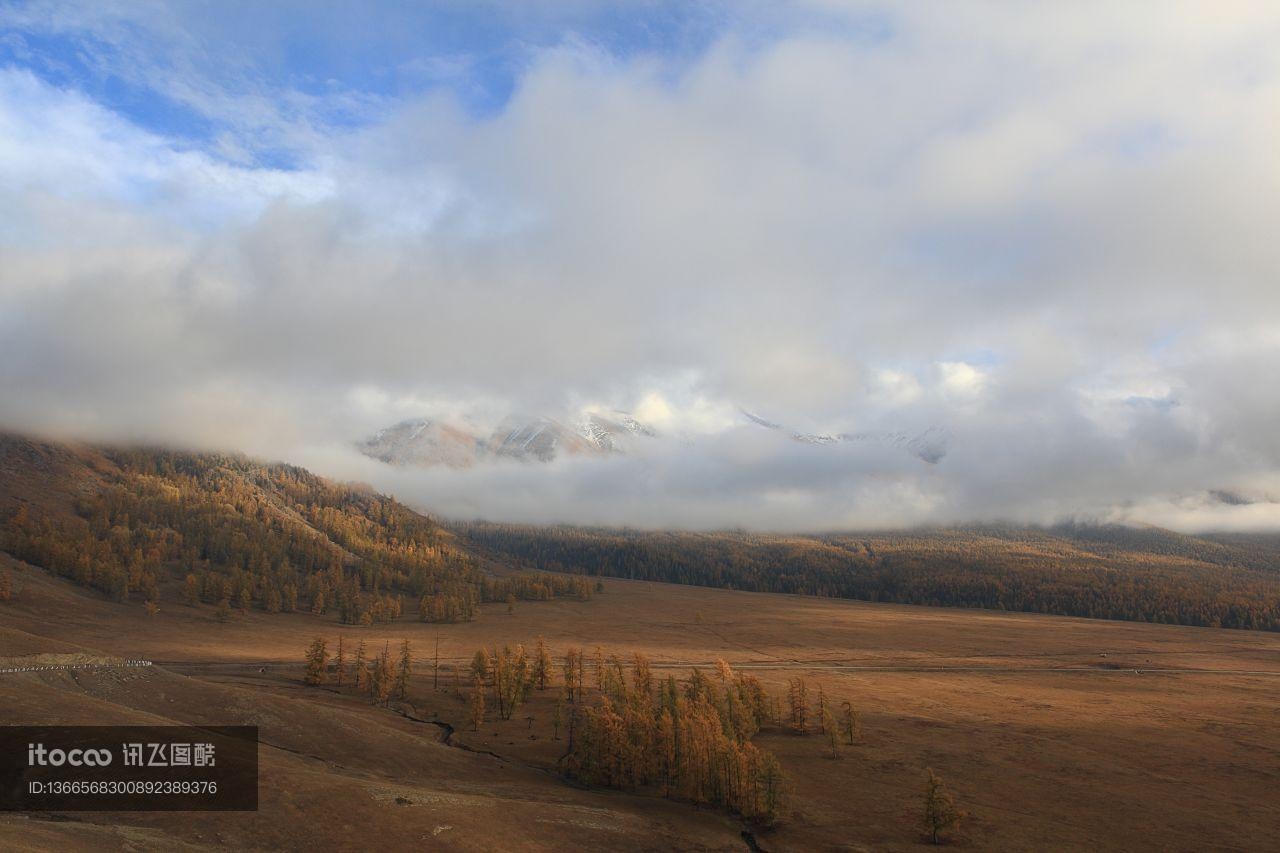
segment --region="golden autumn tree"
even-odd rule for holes
[[[580,656],[572,650],[566,655],[564,697],[574,690],[575,701],[568,705],[569,743],[560,770],[583,783],[631,790],[651,788],[665,796],[692,802],[724,806],[756,822],[772,823],[783,811],[787,786],[777,759],[749,742],[760,727],[769,723],[769,699],[758,680],[734,673],[729,666],[717,666],[718,679],[709,678],[695,667],[681,687],[672,675],[660,682],[653,678],[650,662],[641,654],[632,654],[628,673],[617,655],[605,657],[602,650],[594,656],[598,687],[589,695],[580,683]]]
[[[837,722],[827,702],[823,701],[819,707],[819,715],[821,728],[830,749],[830,757],[834,759],[839,757],[839,736]]]
[[[787,696],[790,715],[790,724],[795,731],[803,733],[807,731],[808,700],[808,693],[807,686],[803,678],[797,677],[789,679]]]
[[[925,831],[933,845],[940,844],[941,834],[957,825],[965,815],[957,807],[951,794],[946,791],[940,779],[930,767],[927,771],[926,786],[922,819]]]
[[[363,639],[358,644],[353,666],[355,684],[357,691],[370,695],[372,681],[370,668],[365,653],[365,643]]]
[[[575,702],[582,686],[581,677],[582,668],[581,664],[582,654],[578,649],[572,647],[566,650],[563,660],[563,683],[568,701]]]
[[[852,745],[857,741],[861,741],[861,725],[860,714],[853,706],[851,702],[846,701],[842,703],[841,728],[848,745]]]
[[[335,684],[339,689],[343,686],[346,674],[346,659],[343,636],[339,635],[334,661],[335,675]]]
[[[408,639],[403,639],[401,645],[396,668],[394,689],[396,697],[401,700],[405,700],[408,694],[408,690],[412,669],[410,646]]]
[[[388,641],[384,646],[384,650],[376,659],[373,671],[372,686],[372,698],[375,703],[385,705],[389,702],[393,690],[394,678]]]
[[[532,666],[532,676],[539,690],[544,690],[552,680],[554,673],[552,658],[547,648],[543,637],[539,636],[536,640],[535,651]]]
[[[481,678],[475,677],[473,681],[473,685],[469,700],[469,715],[473,731],[478,731],[483,723],[485,714],[485,686]]]
[[[316,637],[308,648],[306,654],[306,667],[304,680],[307,685],[317,686],[326,682],[327,674],[328,655],[326,641],[320,637]]]

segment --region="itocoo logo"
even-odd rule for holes
[[[28,766],[106,766],[112,763],[112,755],[109,749],[78,749],[64,750],[56,748],[47,750],[43,743],[28,743]]]

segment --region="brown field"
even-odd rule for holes
[[[951,843],[972,849],[1275,850],[1280,824],[1280,636],[1273,634],[873,604],[605,580],[605,593],[588,602],[519,603],[513,615],[491,604],[476,623],[439,626],[442,660],[462,663],[480,644],[529,643],[542,634],[556,654],[570,645],[645,652],[660,666],[708,663],[719,657],[751,670],[776,692],[797,673],[863,710],[864,742],[826,759],[821,737],[765,732],[757,741],[777,754],[794,782],[793,810],[776,829],[756,831],[753,840],[763,850],[894,850],[920,847],[918,820],[925,767],[935,768],[970,814]],[[431,687],[431,658],[437,627],[409,619],[368,628],[340,626],[329,616],[247,614],[219,624],[210,607],[191,608],[166,600],[156,618],[2,558],[14,569],[20,593],[0,611],[0,658],[57,652],[153,659],[156,667],[0,674],[0,712],[7,723],[199,722],[261,726],[261,807],[258,813],[37,815],[0,817],[0,847],[7,849],[167,849],[211,845],[233,848],[540,849],[745,849],[744,826],[723,812],[632,794],[574,788],[550,771],[561,745],[551,739],[551,692],[538,695],[512,719],[469,732],[464,704],[447,683]],[[376,646],[408,638],[418,667],[405,716],[351,695],[301,685],[301,653],[313,637],[341,635]]]

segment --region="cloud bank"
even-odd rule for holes
[[[0,272],[0,425],[55,434],[243,449],[370,481],[442,514],[512,520],[805,529],[1004,519],[1106,518],[1199,527],[1280,527],[1280,311],[1280,15],[1268,4],[1070,4],[953,4],[825,4],[775,11],[739,4],[663,30],[670,40],[619,43],[571,4],[536,22],[501,4],[488,11],[539,37],[496,44],[511,84],[479,105],[464,92],[486,81],[481,43],[458,55],[428,43],[406,51],[390,85],[264,62],[212,40],[215,24],[160,5],[146,18],[105,5],[90,15],[28,3],[0,14]],[[399,471],[357,457],[349,444],[403,417],[464,412],[562,412],[594,407],[640,411],[672,440],[622,458],[456,471]],[[738,406],[813,433],[947,428],[954,440],[937,466],[878,447],[800,447],[742,421]],[[111,97],[110,80],[126,80],[164,115],[149,117]],[[57,72],[64,42],[93,61]],[[1205,496],[1225,488],[1255,502],[1229,505]],[[256,51],[289,35],[263,26]],[[320,36],[342,47],[342,20]],[[668,7],[647,6],[636,15],[674,16]]]

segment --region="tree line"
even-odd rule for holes
[[[962,528],[853,535],[789,536],[735,532],[695,533],[468,523],[453,528],[471,541],[533,569],[725,588],[909,604],[993,609],[1132,621],[1280,631],[1280,538],[1219,536],[1207,538],[1113,526],[1041,528]]]

